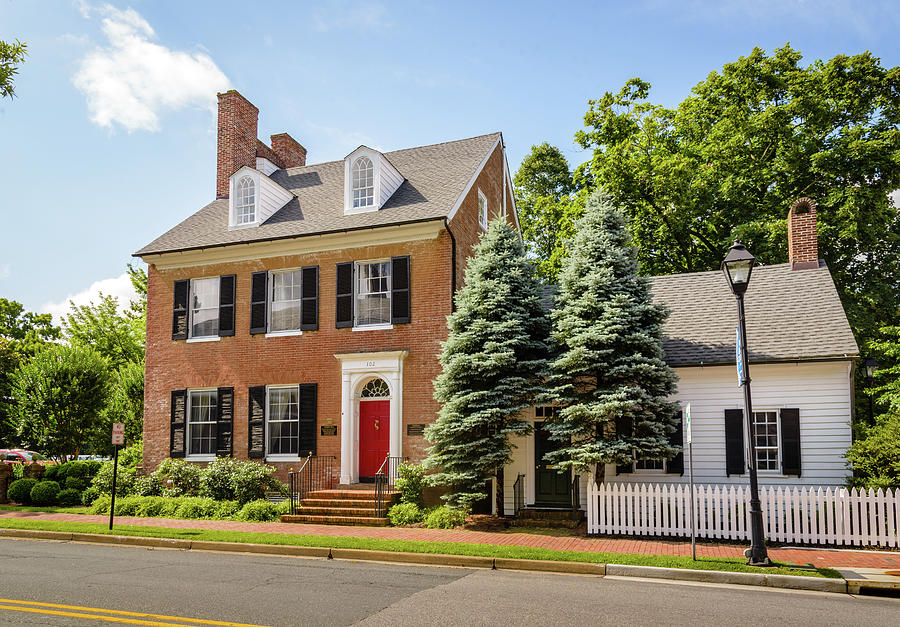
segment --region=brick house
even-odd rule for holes
[[[275,466],[281,479],[311,452],[336,458],[341,484],[372,477],[388,454],[420,461],[426,455],[422,427],[432,421],[438,408],[431,391],[454,291],[462,284],[465,262],[488,220],[501,216],[518,226],[504,143],[500,133],[385,153],[362,145],[340,161],[306,165],[306,149],[286,133],[273,135],[269,146],[257,138],[258,109],[235,90],[219,94],[216,199],[134,254],[149,264],[143,467],[149,472],[168,456],[205,463],[219,456],[263,460]]]

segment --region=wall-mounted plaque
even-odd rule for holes
[[[407,436],[423,436],[424,434],[425,424],[407,424]]]
[[[320,432],[321,436],[336,436],[338,430],[336,425],[322,425],[320,428]]]

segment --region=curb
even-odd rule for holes
[[[839,593],[858,593],[858,584],[855,590],[849,590],[847,580],[757,573],[746,573],[580,562],[571,562],[421,553],[414,553],[356,549],[237,543],[81,533],[77,533],[0,528],[0,537],[83,542],[113,545],[186,550],[233,552],[355,561],[374,561],[409,564],[572,574],[599,576],[635,577],[715,583]]]

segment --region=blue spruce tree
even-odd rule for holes
[[[662,340],[667,308],[652,302],[649,279],[639,276],[635,253],[621,213],[601,190],[589,197],[583,217],[578,221],[561,274],[556,306],[552,314],[552,342],[557,354],[548,383],[548,397],[561,408],[546,426],[552,437],[561,447],[546,456],[550,462],[584,471],[596,465],[595,481],[603,482],[605,463],[630,464],[639,459],[669,459],[680,450],[669,444],[678,405],[667,400],[676,390],[677,377],[663,359]]]
[[[456,310],[448,318],[449,336],[443,344],[440,359],[442,371],[435,382],[435,399],[441,403],[438,420],[426,430],[426,438],[432,445],[424,465],[435,473],[426,476],[429,484],[450,487],[444,498],[450,507],[465,508],[486,497],[486,478],[496,474],[498,509],[502,514],[502,468],[510,462],[513,447],[509,436],[529,434],[533,427],[520,416],[522,410],[533,405],[547,374],[549,321],[541,302],[542,291],[518,233],[503,220],[494,220],[477,246],[466,270],[464,286],[455,294]]]

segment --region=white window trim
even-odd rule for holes
[[[217,282],[217,301],[220,297],[221,285],[221,277],[197,277],[190,279],[189,284],[187,318],[188,316],[188,337],[186,341],[191,343],[198,342],[220,341],[221,337],[218,332],[214,335],[193,336],[193,321],[194,311],[191,300],[191,296],[194,292],[194,281],[207,280],[215,279]],[[211,309],[217,309],[217,328],[219,323],[218,315],[219,305]]]
[[[353,152],[345,158],[345,179],[344,184],[345,192],[344,215],[373,212],[380,210],[381,187],[382,183],[381,178],[382,159],[379,153],[366,147],[364,147]],[[373,167],[373,204],[365,207],[353,207],[353,166],[360,158],[365,156],[371,160]]]
[[[392,322],[378,323],[363,325],[358,324],[357,310],[359,271],[359,266],[369,265],[379,263],[387,263],[391,265],[387,288],[389,307],[389,311],[392,311],[393,266],[390,258],[383,258],[358,261],[354,261],[353,286],[353,322],[352,331],[384,330],[393,328]]]
[[[487,231],[489,218],[489,207],[487,199],[485,195],[480,188],[477,189],[478,205],[478,217],[479,225],[483,231]],[[481,202],[484,201],[484,221],[482,221]]]
[[[270,390],[281,389],[297,389],[298,393],[298,435],[299,433],[299,384],[279,384],[275,385],[266,385],[265,416],[264,424],[265,434],[265,461],[295,461],[300,459],[299,440],[298,441],[298,452],[296,455],[286,454],[273,454],[269,453],[270,445],[269,424],[270,418],[269,414],[270,400]]]
[[[260,186],[259,172],[250,168],[243,168],[232,175],[229,185],[229,211],[228,230],[238,230],[257,227],[261,224],[260,219]],[[237,209],[235,205],[237,194],[237,182],[245,178],[250,178],[254,185],[254,221],[245,223],[237,224]]]
[[[191,408],[191,398],[192,394],[197,393],[212,392],[217,394],[218,388],[213,387],[211,388],[202,388],[188,389],[186,402],[185,431],[185,461],[192,461],[203,462],[214,461],[218,457],[214,454],[190,454],[190,448],[191,436],[190,432],[191,426],[190,416]]]
[[[300,289],[301,297],[298,304],[300,306],[301,322],[302,325],[302,291],[303,287],[302,282],[302,268],[299,267],[295,268],[290,268],[274,270],[269,270],[267,276],[267,293],[266,297],[267,315],[266,326],[267,332],[264,337],[274,337],[302,335],[301,328],[276,331],[271,331],[273,309],[274,296],[273,292],[274,288],[274,275],[277,274],[291,272],[300,272]]]
[[[770,408],[753,408],[753,413],[775,412],[775,421],[777,432],[777,469],[773,470],[770,469],[764,470],[757,467],[756,473],[761,476],[772,477],[785,477],[782,471],[783,465],[782,431],[781,420],[781,408],[774,409]],[[755,447],[755,442],[751,436],[750,443]]]

